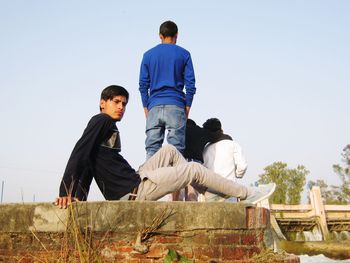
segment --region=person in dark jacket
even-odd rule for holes
[[[205,129],[197,125],[195,121],[191,119],[188,119],[186,125],[186,144],[184,155],[185,158],[190,161],[195,161],[203,163],[203,153],[205,146],[209,143],[215,142],[219,139],[220,135],[219,133],[208,130],[210,129]]]

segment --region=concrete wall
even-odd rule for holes
[[[198,262],[258,262],[257,256],[273,246],[273,241],[269,221],[269,211],[263,208],[248,207],[242,204],[217,203],[175,202],[144,202],[116,201],[114,202],[83,202],[75,204],[69,209],[62,210],[48,203],[22,204],[6,204],[0,206],[0,262],[56,262],[59,258],[63,262],[70,262],[73,258],[83,263],[82,257],[88,262],[94,262],[100,259],[104,262],[162,262],[169,249],[173,249],[180,255],[185,256]],[[271,262],[299,262],[299,258],[290,256]],[[138,236],[143,238],[142,242],[135,247],[135,242]]]

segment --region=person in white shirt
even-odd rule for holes
[[[242,178],[247,170],[247,162],[240,145],[228,135],[223,133],[223,132],[220,120],[216,118],[210,118],[203,124],[203,128],[216,133],[220,134],[219,138],[216,142],[207,144],[208,145],[204,148],[203,155],[204,166],[225,178],[231,180],[236,181],[236,178]],[[198,199],[201,201],[222,201],[227,200],[219,194],[215,194],[205,191],[207,192]],[[229,201],[237,202],[237,199],[233,198]]]

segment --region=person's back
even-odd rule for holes
[[[204,166],[210,169],[224,177],[228,179],[234,180],[243,176],[247,168],[247,164],[243,154],[241,146],[237,142],[233,140],[228,139],[224,139],[215,143],[207,145],[204,150],[203,153]]]
[[[187,98],[183,90],[185,85],[184,73],[187,66],[190,70],[193,67],[188,67],[188,63],[190,63],[190,53],[186,50],[174,44],[161,43],[156,46],[145,53],[143,61],[144,65],[147,65],[149,77],[152,81],[149,90],[149,96],[147,100],[144,99],[148,97],[143,95],[143,103],[149,110],[155,106],[162,105],[175,105],[185,109],[185,105],[190,105],[193,98],[193,95]],[[187,85],[191,84],[194,88],[194,78],[192,83],[187,83]],[[185,99],[190,100],[186,103]],[[191,71],[186,74],[191,74]]]
[[[204,166],[225,178],[235,181],[237,177],[238,178],[242,178],[246,171],[247,167],[247,163],[240,145],[228,135],[224,134],[222,130],[221,123],[217,118],[211,118],[206,121],[203,125],[204,129],[220,133],[221,135],[217,142],[212,143],[207,145],[204,150],[203,153]],[[219,200],[220,198],[208,192],[204,195],[206,200]]]
[[[186,119],[189,113],[195,91],[195,77],[190,53],[183,48],[176,45],[177,37],[177,28],[176,24],[170,21],[166,21],[160,27],[160,36],[162,43],[149,50],[144,54],[140,70],[139,88],[146,117],[146,146],[147,158],[151,157],[162,145],[164,138],[165,130],[168,130],[167,142],[173,145],[183,154],[185,147],[185,135]]]

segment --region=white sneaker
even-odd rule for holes
[[[246,199],[242,200],[243,203],[256,204],[261,201],[268,198],[268,197],[272,195],[275,190],[276,186],[276,184],[274,183],[268,183],[270,184],[260,185],[258,187],[254,187],[251,189],[252,191],[247,197]]]

